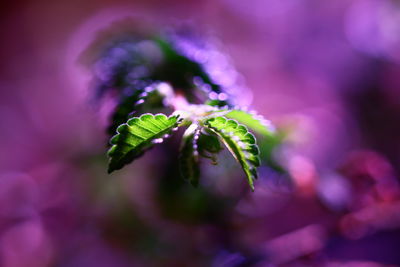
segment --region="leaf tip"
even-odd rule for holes
[[[111,166],[109,166],[107,170],[107,173],[110,174],[115,171],[115,170],[116,169]]]

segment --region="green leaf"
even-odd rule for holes
[[[223,148],[218,137],[215,133],[210,130],[206,128],[203,128],[198,140],[197,145],[198,143],[198,148],[199,154],[203,157],[208,158],[212,160],[212,164],[217,165],[216,154],[220,152]]]
[[[204,103],[207,105],[218,107],[229,107],[232,105],[226,100],[219,100],[213,99],[215,100],[208,100]]]
[[[260,166],[259,150],[254,135],[248,131],[247,127],[239,123],[232,119],[228,119],[224,117],[215,117],[217,118],[212,118],[204,122],[204,125],[221,137],[224,143],[234,157],[240,164],[246,175],[248,183],[252,190],[254,191],[254,180],[257,179],[257,167]]]
[[[198,150],[197,151],[198,146],[197,143],[200,131],[199,126],[193,123],[185,132],[183,136],[182,142],[179,159],[179,165],[181,173],[184,179],[188,179],[193,186],[197,186],[199,181],[200,171],[199,167]]]
[[[159,114],[155,115],[151,114],[144,114],[139,117],[135,117],[127,121],[127,123],[120,125],[117,129],[117,134],[111,138],[110,142],[112,146],[108,152],[108,156],[110,157],[108,173],[120,169],[125,165],[131,162],[135,159],[143,154],[145,150],[151,147],[155,143],[161,142],[174,128],[178,126],[179,121],[177,116],[172,116],[168,117],[163,114]]]
[[[165,96],[159,92],[158,87],[160,83],[155,82],[150,84],[148,83],[144,83],[135,87],[127,88],[126,90],[128,95],[122,95],[120,100],[115,109],[111,117],[111,121],[108,129],[108,133],[113,136],[118,126],[124,123],[130,118],[132,118],[135,113],[139,113],[144,110],[150,110],[159,107],[163,107],[163,99]]]
[[[234,110],[224,115],[228,118],[233,119],[239,122],[240,123],[245,125],[256,133],[262,136],[266,137],[270,137],[275,135],[275,130],[272,124],[262,116],[257,114],[253,111],[249,112],[242,110]]]
[[[180,46],[175,43],[173,39],[157,38],[157,36],[154,40],[161,50],[164,57],[164,63],[153,75],[154,78],[160,80],[170,82],[174,88],[179,88],[183,91],[188,102],[196,102],[199,96],[203,92],[206,98],[203,100],[209,99],[209,93],[214,92],[218,94],[223,92],[221,86],[213,81],[212,77],[210,75],[205,69],[204,65],[191,59],[185,54],[183,50],[178,48]],[[207,85],[208,91],[204,92],[198,88],[195,91],[194,77],[201,81],[200,84]]]
[[[282,142],[283,138],[282,133],[275,129],[275,128],[271,123],[262,116],[257,114],[253,111],[248,112],[243,110],[234,110],[224,115],[229,118],[234,119],[240,123],[245,124],[248,128],[252,130],[262,138],[259,141],[259,148],[261,152],[261,161],[270,167],[274,170],[280,173],[284,173],[287,171],[274,159],[274,153],[276,149]]]

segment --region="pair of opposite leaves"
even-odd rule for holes
[[[205,157],[207,152],[213,154],[218,153],[219,140],[221,140],[241,166],[246,176],[249,185],[254,191],[254,180],[257,179],[257,169],[260,165],[259,149],[256,143],[256,139],[253,134],[249,132],[248,128],[267,138],[274,134],[273,129],[265,120],[260,117],[242,110],[232,110],[224,113],[224,116],[219,116],[217,111],[214,116],[207,116],[195,122],[189,121],[182,123],[183,119],[176,115],[167,116],[163,114],[144,114],[139,117],[132,118],[117,128],[117,134],[112,138],[110,142],[112,146],[108,152],[110,158],[108,170],[110,173],[121,168],[135,159],[139,157],[149,148],[155,144],[162,142],[163,138],[167,137],[178,127],[189,124],[191,124],[183,136],[181,152],[179,159],[182,175],[194,185],[197,185],[199,176],[199,167],[198,159],[199,155]],[[201,138],[207,138],[212,138],[205,142],[201,142]]]

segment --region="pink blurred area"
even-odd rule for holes
[[[398,182],[400,166],[400,6],[396,1],[351,0],[343,1],[270,0],[242,1],[235,0],[175,1],[150,0],[130,1],[16,1],[1,4],[0,26],[0,126],[0,267],[44,266],[293,266],[396,266],[400,261],[397,251],[400,244],[400,190]],[[289,133],[286,142],[277,152],[277,156],[288,169],[294,186],[288,187],[280,178],[268,177],[268,171],[256,184],[256,192],[240,195],[237,188],[243,185],[237,180],[228,180],[236,169],[228,171],[228,178],[220,177],[206,185],[206,189],[223,198],[237,198],[223,210],[224,219],[220,226],[205,222],[188,224],[165,216],[157,200],[156,184],[164,173],[152,165],[156,154],[169,156],[156,148],[135,164],[111,179],[106,173],[104,120],[90,102],[90,71],[79,62],[80,55],[96,37],[98,31],[123,18],[131,18],[150,29],[187,23],[199,30],[217,37],[252,91],[252,107]]]

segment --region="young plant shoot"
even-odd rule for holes
[[[258,178],[257,169],[261,164],[270,162],[260,160],[260,150],[255,135],[261,140],[277,140],[274,128],[269,121],[254,112],[238,106],[236,100],[246,93],[237,89],[240,85],[231,77],[236,74],[222,53],[213,48],[194,39],[177,34],[170,34],[162,37],[125,37],[112,43],[95,63],[95,81],[99,96],[104,95],[106,91],[112,92],[118,103],[113,112],[108,130],[111,147],[108,152],[109,162],[108,173],[119,170],[139,157],[152,146],[162,143],[164,139],[172,135],[181,127],[186,129],[182,137],[180,150],[179,163],[182,176],[195,186],[199,184],[200,170],[199,162],[203,157],[215,164],[217,155],[225,146],[241,167],[251,189],[254,190],[254,180]],[[261,153],[270,153],[271,149],[261,149]],[[271,155],[263,155],[262,159],[271,157]],[[231,89],[236,87],[236,93]]]

